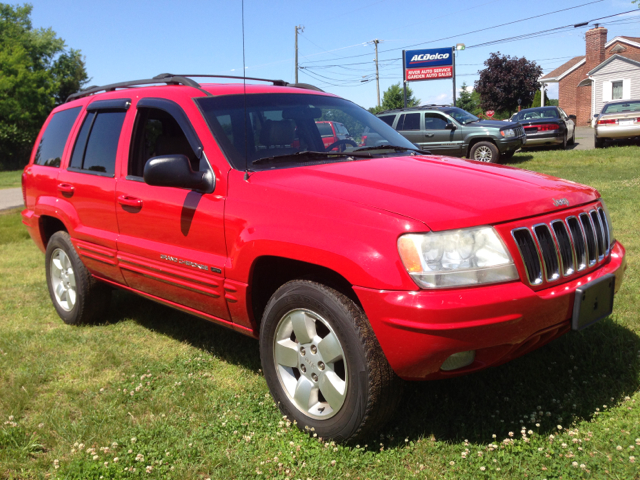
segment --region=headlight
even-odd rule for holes
[[[612,247],[615,242],[614,234],[613,230],[612,221],[608,209],[605,204],[604,200],[600,199],[605,215],[606,221],[606,225],[608,229],[608,234],[610,242],[610,247],[611,245]]]
[[[508,129],[504,130],[501,130],[500,132],[502,136],[507,138],[511,137],[515,137],[516,135],[515,131],[512,129]]]
[[[432,232],[424,234],[405,234],[398,239],[399,254],[406,269],[420,288],[447,288],[481,284],[490,284],[511,281],[519,279],[517,270],[509,253],[498,235],[492,227],[478,227],[444,232]]]

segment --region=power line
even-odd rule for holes
[[[430,43],[446,40],[484,31],[489,30],[522,22],[570,10],[579,8],[593,4],[602,2],[604,0],[597,0],[579,5],[534,16],[516,20],[476,30],[457,34],[450,36],[418,43],[401,47],[390,49],[380,51],[382,53],[401,50],[405,50],[409,48]],[[365,56],[370,54],[360,54],[356,55],[340,57],[338,59],[355,58]],[[306,63],[316,63],[322,61],[312,61]]]

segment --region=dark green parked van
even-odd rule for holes
[[[509,159],[527,140],[522,126],[518,123],[493,120],[483,120],[459,108],[448,106],[427,105],[418,107],[390,110],[379,113],[377,116],[395,129],[402,135],[421,149],[430,151],[433,155],[443,155],[468,158],[479,161],[498,163],[500,159]],[[366,137],[367,144],[375,145],[375,138]]]

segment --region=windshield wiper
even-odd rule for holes
[[[399,151],[411,151],[427,155],[431,155],[430,151],[413,148],[399,146],[389,145],[380,145],[376,146],[366,147],[355,149],[354,152],[358,152],[378,150],[386,150],[384,149]]]
[[[371,154],[359,154],[352,152],[331,152],[309,151],[300,151],[294,153],[278,155],[269,157],[264,157],[253,161],[252,164],[259,164],[274,161],[279,161],[299,157],[314,157],[318,158],[337,157],[348,157],[367,158],[371,158]]]

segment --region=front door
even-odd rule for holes
[[[223,219],[225,197],[216,192],[207,194],[181,188],[150,186],[143,181],[144,166],[150,158],[164,155],[181,154],[189,157],[194,171],[211,168],[206,160],[196,132],[179,105],[168,100],[146,98],[139,101],[126,176],[119,180],[116,195],[116,209],[119,227],[118,252],[119,264],[128,286],[145,293],[224,320],[230,319],[223,292],[224,267],[226,258]]]
[[[426,112],[424,115],[424,128],[425,142],[423,148],[430,151],[434,154],[440,155],[461,156],[462,152],[462,135],[458,128],[454,129],[447,129],[447,125],[456,125],[453,121],[443,115],[438,113]]]

